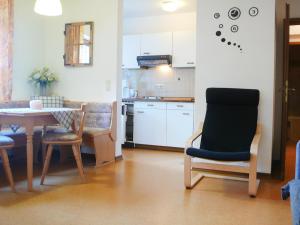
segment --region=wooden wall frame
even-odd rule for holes
[[[66,66],[79,67],[88,66],[92,66],[93,64],[93,56],[94,36],[94,22],[78,22],[74,23],[69,23],[65,24],[65,29],[64,33],[65,37],[65,50],[63,58],[64,58],[64,65]],[[75,27],[82,27],[87,25],[90,26],[90,40],[88,44],[82,43],[72,40],[72,37],[69,36],[68,28],[72,26]],[[80,49],[75,47],[78,46],[88,46],[89,48],[89,62],[87,63],[81,63],[80,60]],[[75,48],[79,52],[75,53]],[[68,58],[72,57],[73,61]],[[76,58],[76,60],[73,59]]]

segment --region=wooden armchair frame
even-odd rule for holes
[[[202,134],[203,123],[201,123],[199,128],[194,134],[187,142],[185,150],[184,169],[184,179],[185,185],[187,189],[191,189],[201,180],[205,177],[221,178],[226,179],[244,181],[248,181],[249,183],[248,192],[251,197],[256,197],[258,187],[260,182],[257,178],[257,158],[261,133],[262,128],[260,124],[257,125],[256,133],[253,139],[250,149],[250,162],[239,162],[241,161],[233,162],[214,160],[203,160],[203,162],[193,162],[192,159],[197,157],[192,157],[186,154],[187,149],[193,146],[193,144]],[[204,174],[200,173],[192,178],[192,171],[195,169],[228,172],[247,174],[249,174],[249,179],[231,176],[223,176],[211,174]]]

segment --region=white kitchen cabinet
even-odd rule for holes
[[[141,35],[141,55],[145,56],[150,55],[172,55],[172,33],[170,32],[166,32],[162,33],[158,33],[146,34]]]
[[[191,111],[179,110],[168,110],[167,113],[167,146],[173,147],[184,148],[187,141],[192,135],[193,133],[193,112]]]
[[[187,140],[192,136],[194,128],[194,103],[181,103],[149,102],[135,102],[134,113],[134,141],[136,144],[151,145],[184,148]]]
[[[151,145],[162,146],[166,146],[166,103],[153,103],[137,102],[135,103],[134,116],[134,141],[136,144]]]
[[[140,68],[137,62],[137,56],[140,56],[141,46],[141,42],[140,44],[141,39],[140,35],[125,35],[127,36],[123,36],[123,60],[122,67],[126,69],[135,69]]]
[[[195,67],[196,63],[196,32],[194,31],[175,31],[177,32],[173,32],[173,61],[172,66],[175,67]]]

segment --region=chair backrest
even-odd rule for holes
[[[207,109],[206,116],[204,121],[203,130],[200,148],[206,150],[222,152],[249,152],[250,150],[251,143],[256,132],[259,100],[259,90],[245,89],[217,88],[210,88],[206,90]]]
[[[88,104],[85,103],[81,104],[81,113],[79,123],[79,128],[77,132],[78,137],[82,137],[84,127],[86,114],[87,105]]]

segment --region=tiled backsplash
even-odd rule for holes
[[[173,97],[194,97],[195,68],[179,68],[159,67],[156,68],[147,69],[129,70],[123,70],[123,79],[127,80],[129,88],[132,88],[138,90],[138,96],[150,96]]]

